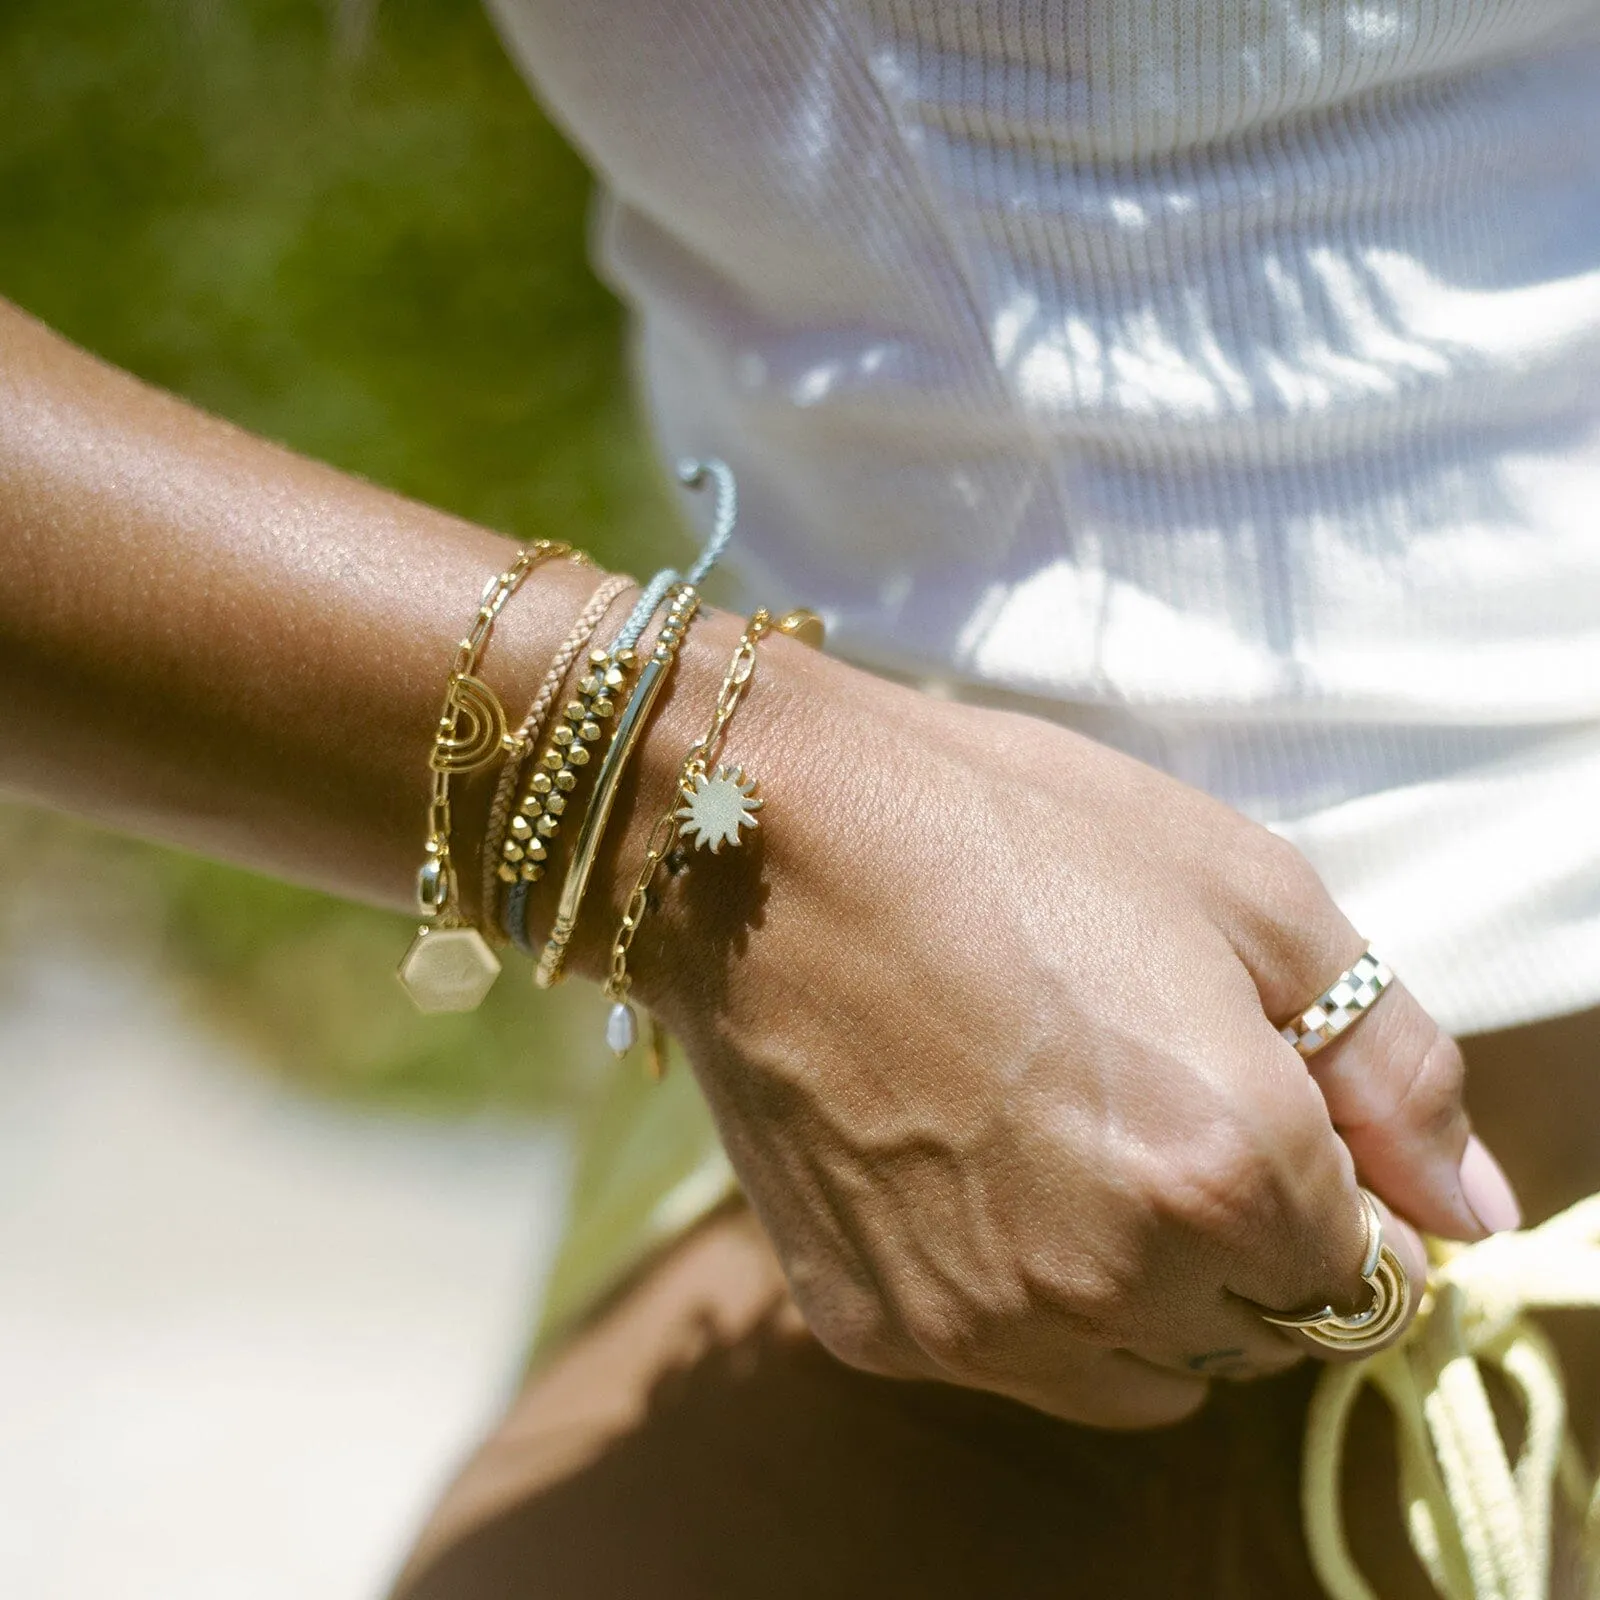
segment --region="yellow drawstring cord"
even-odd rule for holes
[[[1387,1400],[1397,1427],[1401,1509],[1413,1547],[1443,1600],[1548,1600],[1553,1505],[1558,1490],[1583,1521],[1586,1556],[1600,1550],[1600,1484],[1591,1484],[1568,1426],[1562,1378],[1554,1349],[1526,1314],[1539,1309],[1600,1307],[1600,1194],[1525,1232],[1498,1235],[1472,1246],[1439,1246],[1422,1310],[1400,1343],[1363,1362],[1328,1367],[1319,1381],[1308,1416],[1302,1482],[1302,1511],[1312,1561],[1331,1600],[1381,1600],[1351,1557],[1340,1509],[1341,1467],[1348,1419],[1363,1385],[1372,1384]],[[1498,1370],[1523,1409],[1526,1436],[1514,1465],[1499,1434],[1482,1374],[1483,1366]]]

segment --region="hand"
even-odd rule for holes
[[[1426,1266],[1415,1228],[1467,1240],[1518,1220],[1509,1186],[1468,1128],[1458,1047],[1397,983],[1357,1025],[1308,1064],[1278,1034],[1364,947],[1300,854],[1238,813],[1135,761],[1037,720],[934,701],[770,640],[727,752],[761,780],[761,827],[740,850],[698,857],[669,891],[639,975],[642,991],[688,1048],[739,1177],[780,1254],[800,1308],[820,1340],[845,1362],[883,1374],[939,1379],[995,1391],[1074,1422],[1123,1428],[1176,1422],[1200,1404],[1209,1376],[1275,1371],[1305,1354],[1305,1343],[1262,1322],[1258,1311],[1364,1307],[1362,1182],[1392,1208],[1385,1229],[1420,1292]]]

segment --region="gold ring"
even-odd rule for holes
[[[1369,948],[1349,969],[1342,973],[1318,999],[1281,1028],[1279,1033],[1304,1059],[1314,1055],[1351,1026],[1365,1014],[1393,981],[1393,971]]]
[[[1365,1311],[1349,1316],[1336,1313],[1331,1305],[1309,1314],[1294,1316],[1262,1313],[1263,1319],[1274,1326],[1299,1331],[1319,1346],[1354,1354],[1383,1343],[1404,1320],[1410,1297],[1409,1275],[1400,1259],[1383,1240],[1382,1219],[1372,1195],[1362,1189],[1367,1227],[1367,1244],[1360,1275],[1373,1292],[1373,1302]]]

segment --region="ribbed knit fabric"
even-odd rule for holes
[[[604,179],[601,264],[636,311],[642,374],[665,451],[724,456],[738,472],[745,513],[729,563],[755,596],[825,610],[833,648],[869,665],[1010,694],[1216,793],[1301,843],[1354,919],[1449,1026],[1487,1028],[1600,1001],[1600,2],[1584,0],[493,0],[509,42]]]

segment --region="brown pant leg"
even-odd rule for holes
[[[472,1462],[413,1557],[397,1593],[404,1600],[570,1600],[879,1597],[1065,1596],[1295,1600],[1318,1595],[1298,1539],[1297,1459],[1307,1372],[1251,1388],[1222,1387],[1197,1421],[1163,1434],[1115,1435],[1067,1427],[1000,1399],[931,1384],[902,1384],[853,1372],[833,1360],[801,1328],[770,1250],[747,1211],[732,1210],[701,1228],[531,1384],[508,1420]]]
[[[685,1240],[539,1374],[445,1500],[401,1579],[396,1600],[760,1600],[1072,1596],[1125,1600],[1320,1600],[1300,1539],[1299,1447],[1313,1368],[1264,1384],[1219,1387],[1198,1419],[1170,1431],[1122,1436],[1069,1427],[995,1398],[930,1384],[900,1384],[844,1369],[804,1333],[771,1252],[747,1211],[729,1209]],[[1600,1184],[1600,1072],[1589,1048],[1594,1017],[1475,1043],[1479,1121],[1539,1212]],[[1362,1413],[1352,1441],[1346,1515],[1359,1558],[1385,1600],[1421,1600],[1432,1593],[1409,1556],[1397,1510],[1388,1427],[1376,1403]],[[1585,1321],[1567,1342],[1579,1393],[1589,1393],[1597,1330]]]

